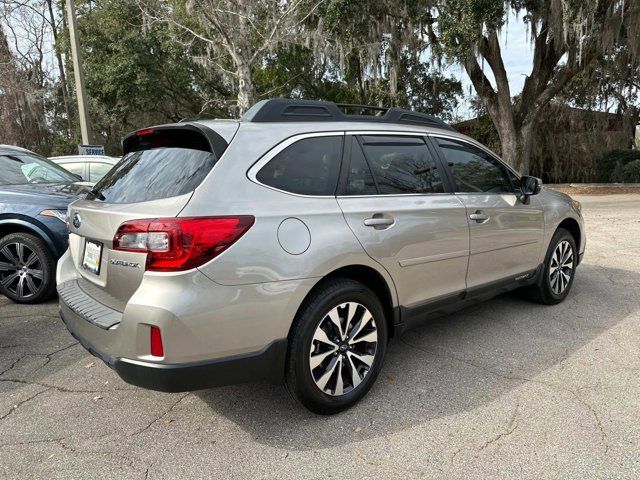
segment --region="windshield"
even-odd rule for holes
[[[42,157],[27,153],[12,153],[8,154],[0,155],[0,185],[44,184],[55,183],[64,183],[77,182],[78,178],[54,163]]]

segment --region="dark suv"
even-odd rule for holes
[[[68,247],[68,233],[66,223],[67,205],[87,188],[77,183],[79,178],[41,156],[22,148],[0,145],[0,292],[16,303],[37,303],[51,298],[55,292],[55,268],[57,260]]]

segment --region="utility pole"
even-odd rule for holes
[[[92,144],[92,134],[89,123],[87,103],[87,99],[85,93],[84,76],[79,46],[79,40],[76,29],[76,20],[74,0],[66,0],[67,12],[71,44],[71,49],[73,61],[77,101],[82,140],[83,144]]]

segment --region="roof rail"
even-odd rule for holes
[[[291,99],[276,98],[260,101],[252,106],[240,120],[258,123],[304,121],[330,121],[334,122],[341,121],[353,121],[406,124],[425,126],[450,130],[455,129],[435,116],[393,107],[387,107],[353,104],[338,104],[326,101]],[[373,115],[362,114],[363,111],[377,112]],[[346,113],[357,110],[358,114]]]

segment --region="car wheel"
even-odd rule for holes
[[[32,234],[19,232],[7,235],[0,240],[0,292],[15,303],[34,304],[50,299],[55,291],[55,260],[44,242],[38,237]]]
[[[349,279],[334,279],[327,282],[307,299],[297,316],[291,333],[286,375],[287,386],[292,395],[311,411],[320,414],[333,414],[351,407],[365,395],[374,383],[383,363],[388,337],[387,327],[383,308],[377,296],[363,284]]]
[[[571,234],[563,228],[559,228],[555,233],[550,243],[545,259],[544,269],[542,275],[537,284],[530,287],[530,292],[533,299],[543,304],[552,305],[562,302],[568,295],[573,282],[577,265],[578,255],[575,240]]]

